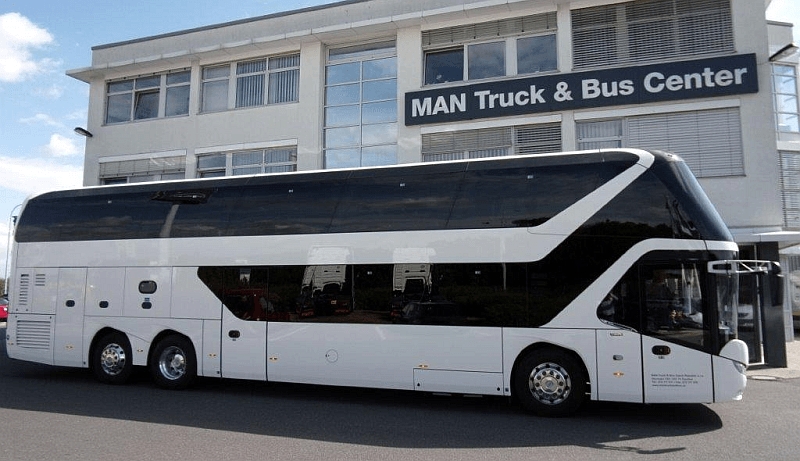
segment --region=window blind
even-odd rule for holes
[[[640,63],[679,58],[734,52],[734,48],[730,0],[639,0],[630,2],[572,10],[573,61],[576,69]]]
[[[472,158],[494,157],[515,154],[540,154],[560,151],[562,147],[560,122],[552,123],[524,125],[511,127],[502,127],[427,134],[422,136],[422,151],[423,161],[445,161]]]
[[[741,122],[738,108],[721,109],[640,116],[627,119],[627,139],[624,146],[669,151],[682,157],[697,177],[735,176],[744,174],[743,149],[741,135]]]
[[[423,31],[422,36],[423,48],[431,48],[461,44],[472,41],[526,34],[533,34],[557,30],[556,12],[519,17],[496,21]]]
[[[135,160],[102,162],[99,166],[100,169],[99,174],[99,179],[145,175],[177,173],[185,171],[185,156],[177,156],[175,157],[167,157]]]
[[[791,228],[800,228],[800,153],[786,152],[780,152],[782,168],[781,173],[781,188],[783,201],[785,225]]]

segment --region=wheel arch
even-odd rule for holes
[[[97,331],[92,338],[89,348],[85,351],[86,355],[85,360],[88,365],[88,368],[93,369],[94,365],[92,359],[93,354],[101,339],[112,333],[118,333],[124,336],[127,340],[130,346],[132,347],[131,341],[129,335],[125,332],[109,326],[106,326]]]
[[[192,345],[197,363],[200,363],[198,352],[199,350],[197,346],[190,336],[174,329],[165,329],[160,332],[154,337],[150,343],[147,355],[147,364],[149,367],[153,359],[153,355],[156,347],[160,341],[169,336],[179,336],[184,338]]]
[[[586,378],[587,394],[591,395],[592,383],[592,379],[583,357],[574,350],[548,342],[543,341],[533,343],[521,350],[516,357],[511,372],[510,378],[513,383],[514,377],[518,371],[519,365],[523,358],[532,352],[543,350],[556,350],[561,351],[571,356],[582,368],[583,373]],[[517,398],[513,391],[513,386],[510,386],[512,400]]]
[[[147,367],[156,385],[164,389],[173,390],[184,389],[192,385],[198,376],[199,360],[198,348],[190,336],[171,329],[166,329],[155,336],[149,349]]]

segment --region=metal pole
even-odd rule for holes
[[[6,254],[6,258],[4,272],[4,294],[8,294],[8,289],[9,283],[8,278],[10,263],[10,254],[11,236],[13,231],[12,226],[12,221],[14,213],[22,204],[17,204],[11,211],[8,220],[7,250]]]

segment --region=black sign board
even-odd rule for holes
[[[407,126],[568,110],[735,95],[759,92],[755,54],[747,54],[706,59],[565,74],[558,74],[446,87],[407,93],[405,97],[405,122]]]

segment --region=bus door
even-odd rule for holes
[[[597,393],[600,400],[640,403],[644,403],[642,380],[641,336],[639,326],[641,316],[638,283],[638,274],[636,270],[630,270],[606,296],[597,309],[598,318],[612,328],[597,330]]]
[[[267,321],[254,321],[238,318],[224,305],[222,311],[222,327],[221,376],[225,378],[236,378],[258,380],[266,380],[266,343]]]
[[[713,402],[713,378],[711,344],[711,324],[713,317],[709,311],[710,297],[703,290],[705,269],[700,262],[640,266],[639,275],[642,301],[642,355],[644,399],[645,403],[695,402],[700,403]]]
[[[711,362],[710,303],[704,296],[701,275],[705,273],[701,263],[680,264],[650,264],[637,266],[628,271],[597,308],[598,318],[612,328],[597,330],[598,399],[605,400],[652,403],[663,402],[713,402],[713,386]]]
[[[60,268],[58,274],[58,282],[54,336],[54,365],[84,367],[83,338],[84,314],[87,275],[87,268]]]
[[[225,378],[236,378],[256,380],[267,380],[266,368],[267,320],[264,307],[267,288],[262,288],[252,279],[254,275],[250,269],[237,269],[239,281],[237,286],[227,286],[223,293],[221,345],[221,376]]]

